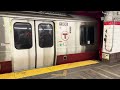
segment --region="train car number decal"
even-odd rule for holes
[[[68,26],[68,23],[66,22],[60,22],[59,25],[62,26]]]

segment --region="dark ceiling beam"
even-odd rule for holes
[[[79,15],[89,16],[96,19],[100,19],[103,15],[102,11],[74,11],[74,14]]]

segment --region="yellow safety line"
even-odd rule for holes
[[[0,79],[17,79],[31,76],[43,74],[52,72],[61,70],[73,68],[83,66],[94,64],[100,63],[98,61],[94,60],[88,60],[86,61],[77,62],[73,63],[63,64],[54,66],[42,68],[35,69],[22,71],[20,72],[15,72],[4,74],[0,74]]]

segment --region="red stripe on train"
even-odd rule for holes
[[[56,64],[58,65],[68,63],[77,62],[87,60],[98,59],[98,53],[96,52],[87,52],[83,53],[71,54],[65,55],[61,55],[57,56],[57,63]],[[64,56],[67,56],[67,59],[65,60],[64,61]]]
[[[5,62],[0,62],[0,74],[7,73],[13,72],[12,71],[12,62],[10,61],[3,61]]]
[[[120,21],[114,21],[116,22],[112,21],[111,21],[104,22],[104,25],[120,25]]]

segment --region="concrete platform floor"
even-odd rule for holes
[[[95,64],[86,66],[78,67],[75,68],[62,70],[49,73],[37,75],[23,78],[20,79],[120,79],[120,62],[118,63],[108,64],[100,62],[100,63]]]

